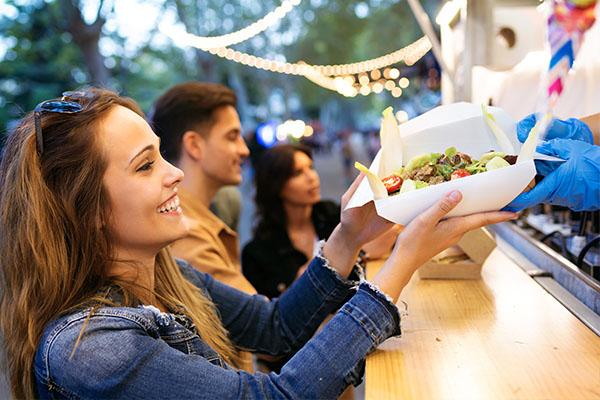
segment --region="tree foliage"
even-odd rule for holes
[[[243,121],[259,121],[274,117],[316,117],[332,104],[346,115],[376,115],[387,105],[404,102],[421,89],[413,84],[400,99],[394,99],[385,91],[381,94],[347,99],[336,93],[319,87],[302,77],[284,75],[243,66],[196,49],[183,49],[176,46],[158,30],[159,20],[141,43],[132,44],[115,23],[120,0],[5,0],[5,9],[11,11],[0,18],[0,131],[45,99],[59,96],[62,91],[98,84],[117,90],[136,99],[145,111],[149,111],[153,100],[165,89],[175,83],[190,80],[204,80],[224,83],[232,87],[240,96],[240,112]],[[294,62],[301,60],[311,64],[342,64],[373,58],[399,49],[419,38],[422,34],[405,0],[347,0],[343,1],[305,0],[273,28],[231,48],[266,58]],[[261,18],[282,3],[277,0],[149,0],[150,5],[157,8],[160,17],[170,13],[191,32],[203,36],[221,35],[240,29]],[[440,0],[421,0],[431,16],[440,8]],[[404,72],[409,75],[423,75],[423,62]],[[131,24],[135,23],[136,15],[131,15]]]

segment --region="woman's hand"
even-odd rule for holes
[[[512,212],[488,212],[440,220],[462,200],[462,194],[457,191],[451,191],[434,205],[415,218],[399,235],[392,253],[382,268],[372,281],[377,286],[396,301],[402,289],[408,282],[415,271],[428,260],[443,250],[456,244],[464,233],[483,226],[517,218],[517,214]]]
[[[362,249],[366,254],[366,259],[371,260],[386,258],[389,256],[392,249],[398,237],[398,235],[404,227],[400,225],[396,224],[392,228],[385,232],[381,235],[373,240],[365,244]]]
[[[358,187],[364,177],[364,173],[361,172],[342,197],[340,224],[333,231],[323,249],[323,254],[329,261],[330,265],[338,271],[341,276],[348,277],[359,251],[364,244],[379,236],[393,227],[393,223],[377,215],[373,200],[362,206],[345,210],[346,205]]]
[[[395,224],[379,216],[376,211],[374,202],[371,201],[360,207],[356,207],[345,210],[346,206],[366,175],[362,171],[354,181],[342,197],[340,224],[341,222],[341,231],[346,237],[347,241],[353,243],[360,248],[369,242],[391,229]]]

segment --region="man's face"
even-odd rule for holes
[[[206,177],[212,180],[220,186],[231,185],[239,185],[242,181],[242,168],[241,166],[243,159],[249,155],[249,150],[241,134],[241,123],[237,112],[233,106],[227,105],[218,108],[214,110],[213,115],[215,122],[207,135],[202,139],[204,143],[201,163],[201,168]]]

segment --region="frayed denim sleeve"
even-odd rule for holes
[[[380,344],[389,337],[401,335],[400,320],[400,313],[396,305],[392,302],[390,297],[378,290],[377,286],[365,281],[360,284],[358,292],[351,301],[343,305],[340,311],[348,313],[362,326],[367,330],[373,339],[373,345],[369,352],[372,351]]]
[[[397,308],[387,297],[368,282],[362,282],[359,286],[357,291],[348,302],[342,305],[331,321],[308,342],[282,370],[282,374],[291,371],[300,370],[304,371],[307,389],[315,381],[329,382],[329,389],[336,392],[334,397],[339,395],[345,386],[351,384],[355,386],[361,383],[364,373],[365,357],[372,352],[389,337],[400,335],[400,314]],[[314,398],[322,398],[315,392],[307,397]]]
[[[352,288],[357,290],[359,283],[365,280],[365,274],[360,255],[359,255],[348,278],[342,277],[336,269],[331,266],[328,260],[324,257],[323,252],[323,248],[326,242],[322,239],[318,244],[318,246],[315,252],[315,257],[320,261],[322,266],[332,272],[337,279],[344,285]]]
[[[339,312],[340,316],[344,316],[351,319],[359,329],[365,332],[365,337],[371,339],[364,342],[364,349],[366,356],[372,352],[389,337],[401,335],[400,320],[400,314],[389,296],[380,291],[377,287],[369,282],[365,281],[360,284],[357,294],[348,302],[342,306]],[[365,358],[363,358],[345,373],[345,378],[348,383],[357,386],[362,382],[362,377],[364,376]]]
[[[320,241],[314,256],[321,262],[322,266],[330,271],[338,279],[342,282],[342,284],[353,289],[357,289],[361,287],[373,296],[387,310],[387,314],[395,321],[393,325],[397,328],[388,336],[398,336],[401,334],[400,323],[400,314],[406,315],[405,311],[400,313],[392,298],[383,292],[375,285],[366,279],[363,267],[359,256],[354,265],[351,273],[348,278],[342,277],[335,268],[330,265],[328,260],[323,256],[323,247],[326,241]],[[406,307],[406,303],[402,302]]]
[[[328,262],[320,252],[309,264],[305,272],[278,298],[267,301],[261,295],[249,296],[226,286],[208,276],[202,276],[203,284],[219,312],[224,326],[228,331],[233,342],[244,349],[268,355],[290,354],[299,350],[313,335],[325,318],[334,313],[355,295],[364,273],[362,267],[356,265],[349,279],[341,276]],[[318,249],[322,249],[322,242]]]

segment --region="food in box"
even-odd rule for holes
[[[438,107],[399,126],[390,110],[386,111],[380,132],[382,147],[368,169],[367,179],[362,182],[347,206],[358,207],[374,199],[378,215],[401,225],[406,225],[415,217],[451,190],[459,190],[463,195],[463,200],[449,213],[448,217],[466,215],[479,212],[498,210],[506,205],[527,187],[534,177],[536,172],[533,157],[537,140],[533,130],[524,146],[519,143],[516,136],[516,123],[506,112],[496,107],[483,108],[479,105],[462,102]],[[494,150],[501,151],[507,154],[520,154],[515,164],[449,181],[390,196],[381,180],[404,166],[410,159],[425,153],[442,153],[452,147],[463,153],[476,157]]]

